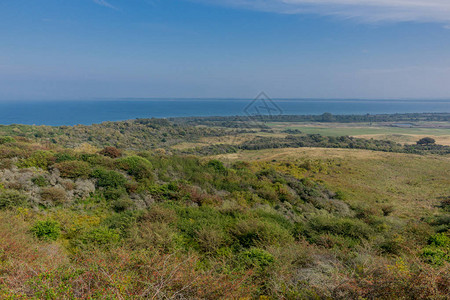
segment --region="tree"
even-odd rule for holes
[[[418,145],[425,145],[434,144],[435,142],[435,140],[434,139],[429,137],[424,137],[426,138],[423,138],[418,141],[417,142]]]

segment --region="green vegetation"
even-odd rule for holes
[[[336,138],[292,132],[287,136],[254,136],[229,151],[230,145],[211,144],[209,151],[160,149],[161,143],[173,145],[180,136],[199,137],[227,133],[227,129],[198,127],[165,120],[136,120],[79,128],[29,127],[18,125],[0,144],[0,298],[91,299],[176,298],[207,299],[229,298],[296,299],[444,299],[449,295],[450,277],[450,180],[448,173],[450,162],[443,147],[435,144],[405,146],[390,142],[343,137]],[[97,132],[107,131],[117,143],[108,144]],[[215,152],[223,154],[210,157],[197,155]],[[29,136],[36,130],[43,133],[38,138]],[[424,155],[394,152],[416,152]],[[166,141],[154,142],[162,136]],[[55,141],[47,139],[53,133]]]
[[[35,223],[31,230],[38,238],[46,240],[51,240],[55,241],[60,235],[60,226],[58,222],[50,220],[47,220],[43,221],[39,221]]]

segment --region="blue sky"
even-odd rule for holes
[[[276,98],[450,98],[450,1],[445,0],[170,0],[4,0],[0,2],[0,100],[31,99],[75,99],[141,97],[237,97],[250,98],[263,91]]]

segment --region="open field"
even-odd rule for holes
[[[326,171],[312,174],[315,178],[325,181],[332,190],[339,190],[343,192],[346,200],[353,204],[364,203],[369,206],[387,203],[394,205],[394,215],[406,218],[415,218],[422,217],[434,211],[441,198],[450,195],[450,157],[434,156],[423,156],[407,154],[378,152],[363,150],[338,149],[308,148],[290,149],[274,149],[255,151],[242,151],[238,153],[216,156],[225,161],[264,161],[291,162],[311,160],[321,160],[329,165]]]
[[[413,144],[418,140],[426,136],[434,138],[438,144],[446,145],[450,145],[450,124],[446,122],[438,122],[436,123],[422,123],[414,124],[414,127],[398,127],[383,123],[379,124],[359,123],[271,123],[265,124],[274,130],[280,132],[284,130],[299,130],[305,134],[320,134],[326,136],[351,136],[355,137],[372,139],[390,140],[404,144]]]

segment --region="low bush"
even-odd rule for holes
[[[17,165],[20,168],[29,168],[33,167],[42,169],[46,170],[55,160],[55,158],[52,152],[48,151],[39,150],[33,153],[32,153],[30,157],[20,160]]]
[[[450,247],[450,237],[445,233],[439,233],[430,237],[429,242],[430,245],[440,247]]]
[[[45,187],[49,185],[49,183],[47,179],[44,176],[40,175],[39,176],[33,177],[31,180],[34,184],[40,187]]]
[[[59,187],[48,187],[42,189],[40,194],[43,201],[52,203],[53,204],[62,204],[64,203],[68,200],[67,197],[65,190]]]
[[[137,227],[131,230],[129,239],[131,242],[131,244],[138,248],[147,249],[156,249],[160,251],[167,252],[172,251],[177,248],[180,238],[176,231],[169,224],[156,222],[145,221],[139,223]]]
[[[0,145],[9,143],[13,143],[17,141],[13,138],[9,136],[1,136],[0,139]]]
[[[428,263],[435,265],[442,266],[445,262],[450,263],[450,239],[447,233],[439,233],[430,237],[429,241],[429,245],[422,250],[421,255],[424,260]]]
[[[0,209],[10,208],[13,207],[25,205],[27,203],[28,197],[25,195],[15,190],[3,190],[5,191],[0,191]]]
[[[239,245],[244,248],[261,247],[271,245],[282,245],[293,241],[293,238],[289,231],[277,224],[269,222],[262,222],[256,219],[249,219],[240,221],[230,229],[230,233]]]
[[[77,178],[81,178],[85,179],[88,178],[91,173],[91,168],[89,164],[83,161],[67,160],[69,161],[65,161],[55,164],[54,167],[60,171],[61,177],[68,178],[76,179]]]
[[[258,248],[251,248],[240,253],[238,257],[239,263],[244,266],[248,268],[254,268],[254,267],[263,269],[272,265],[275,261],[273,255],[266,251],[262,249]]]
[[[226,168],[221,161],[217,160],[212,160],[208,162],[207,166],[213,169],[217,172],[221,173],[225,173],[227,170]]]
[[[122,188],[107,188],[102,191],[104,196],[106,200],[111,201],[118,201],[122,199],[126,199],[128,195],[127,194],[126,189]]]
[[[117,161],[118,167],[126,171],[129,175],[133,176],[137,180],[141,180],[147,178],[153,178],[152,169],[152,164],[146,159],[142,157],[138,156],[127,156],[129,157],[122,158]]]
[[[136,223],[137,219],[136,212],[130,211],[124,211],[117,213],[113,214],[104,220],[103,224],[109,228],[110,229],[115,230],[123,237],[128,236],[130,228],[134,227]]]
[[[92,176],[97,179],[97,185],[98,187],[109,188],[125,188],[125,184],[127,183],[127,180],[124,175],[121,174],[115,171],[102,169],[97,169],[93,172]]]
[[[152,205],[151,207],[140,216],[139,217],[139,221],[142,222],[147,222],[145,221],[156,223],[165,223],[167,224],[176,222],[177,218],[177,216],[174,210],[165,207],[160,205]]]
[[[104,248],[111,248],[117,246],[121,240],[119,230],[115,229],[111,229],[107,227],[103,226],[89,231],[82,234],[79,237],[75,238],[71,241],[73,246],[83,249],[99,247]]]
[[[109,146],[107,147],[106,147],[102,150],[98,153],[100,154],[111,158],[117,158],[121,156],[122,155],[121,150],[118,149],[114,147]]]
[[[37,221],[33,226],[31,229],[31,233],[32,231],[37,238],[44,240],[57,240],[57,239],[60,235],[61,230],[60,225],[57,221],[51,220],[45,220],[43,221]]]
[[[58,163],[69,161],[73,161],[78,159],[77,158],[73,153],[65,151],[66,152],[61,152],[56,154],[55,157],[55,162]]]
[[[435,265],[439,265],[440,266],[444,264],[446,262],[450,262],[450,256],[449,252],[444,250],[437,247],[427,246],[422,250],[421,255],[425,262]]]
[[[360,241],[368,239],[373,232],[371,228],[365,223],[361,221],[356,219],[344,218],[339,218],[331,216],[320,216],[312,219],[308,222],[304,233],[311,238],[312,241],[314,241],[314,237],[321,233],[327,233],[335,235],[339,235]]]
[[[207,253],[215,253],[220,248],[225,245],[225,239],[224,232],[220,230],[216,229],[206,228],[202,228],[196,231],[196,240],[199,246],[200,251]]]
[[[119,198],[112,203],[112,207],[115,212],[123,212],[131,209],[134,207],[134,203],[131,199],[127,198]],[[107,199],[109,200],[108,197]]]

